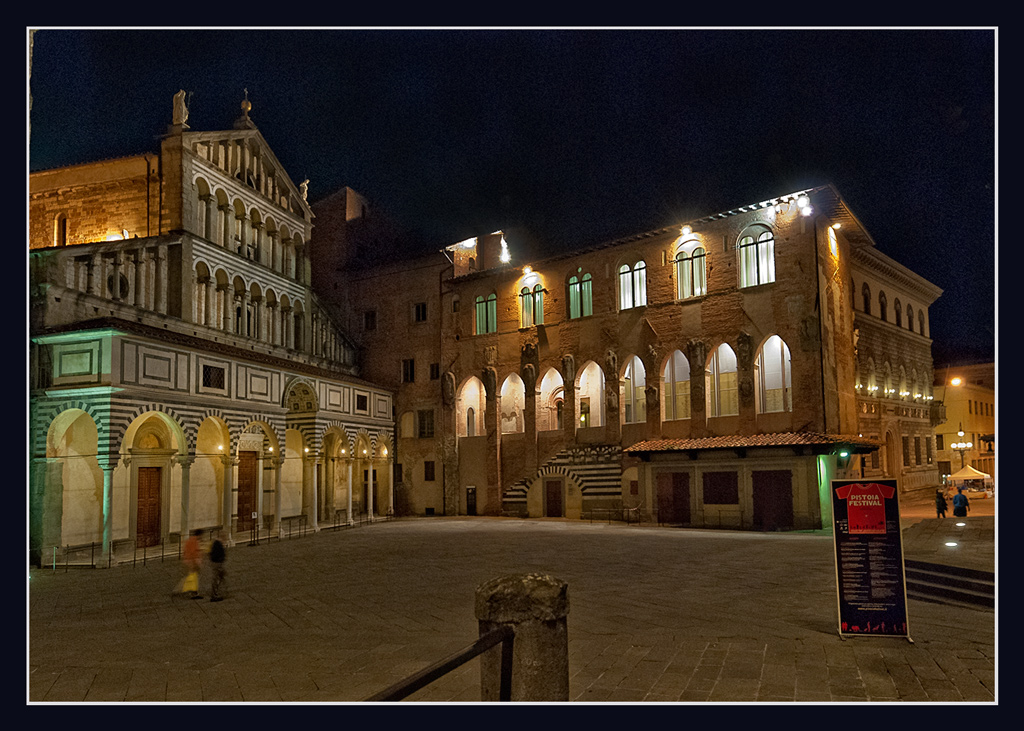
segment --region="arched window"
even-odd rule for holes
[[[620,386],[620,395],[622,400],[624,413],[624,423],[646,423],[646,401],[645,397],[646,379],[645,369],[641,360],[636,356],[631,356],[626,365],[622,382]]]
[[[681,351],[674,350],[665,365],[662,382],[662,394],[663,420],[674,420],[690,418],[690,370],[688,361]]]
[[[620,310],[629,309],[646,305],[646,267],[645,262],[639,261],[632,268],[627,264],[623,264],[619,269],[619,280]]]
[[[546,431],[561,429],[561,422],[562,406],[564,395],[564,388],[561,374],[553,368],[548,368],[540,380],[539,392],[535,401],[536,409],[536,431]]]
[[[590,273],[584,273],[579,276],[573,275],[569,281],[569,318],[574,319],[593,315],[592,304],[592,278]]]
[[[897,298],[894,303],[895,323],[897,327],[902,327],[902,307],[899,298]]]
[[[523,287],[520,293],[520,303],[522,327],[530,327],[534,325],[542,325],[544,322],[544,295],[543,284],[537,283],[532,290],[528,287]]]
[[[921,335],[925,335],[925,327],[924,310],[918,310],[918,331]]]
[[[577,428],[596,427],[603,426],[605,382],[604,373],[598,364],[593,361],[589,361],[580,372],[577,379],[576,392],[576,410],[578,421]]]
[[[738,244],[740,264],[740,287],[746,287],[775,282],[774,255],[774,234],[769,230],[753,231],[742,236]]]
[[[713,353],[708,363],[706,374],[707,408],[708,417],[738,415],[738,409],[737,364],[735,354],[729,345],[723,343]]]
[[[906,309],[908,328],[910,332],[914,332],[914,318],[912,306],[908,304]]]
[[[706,257],[705,250],[698,246],[689,253],[681,249],[678,253],[676,259],[677,295],[679,299],[685,299],[705,295],[707,291],[705,263]]]
[[[785,412],[792,411],[792,387],[791,356],[787,345],[779,336],[773,335],[767,339],[759,351],[755,360],[756,402],[757,413]]]
[[[863,305],[863,309],[866,314],[871,315],[871,293],[870,288],[866,282],[862,288]]]
[[[481,295],[476,298],[476,325],[475,334],[481,334],[496,332],[496,296],[493,292],[485,298]]]
[[[519,433],[524,432],[525,384],[517,374],[512,373],[503,382],[500,391],[500,428],[502,434]]]
[[[478,377],[470,377],[457,392],[456,409],[458,414],[456,425],[459,437],[473,437],[483,433],[483,417],[486,407],[486,393],[484,385]]]
[[[66,246],[68,241],[68,221],[67,217],[63,212],[56,216],[54,223],[54,246]]]
[[[879,303],[879,316],[883,321],[887,321],[887,299],[884,291],[879,293],[878,301]]]

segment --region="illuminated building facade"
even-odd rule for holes
[[[945,422],[935,428],[935,436],[939,474],[944,477],[955,473],[965,466],[971,466],[995,479],[996,473],[995,426],[996,422],[995,363],[983,363],[943,367],[935,371],[935,399],[943,404],[945,411]],[[958,449],[959,444],[971,445]]]
[[[835,189],[826,185],[593,247],[582,247],[537,261],[523,261],[501,231],[446,246],[440,254],[361,267],[354,256],[341,258],[351,330],[368,356],[364,375],[396,391],[397,501],[413,514],[477,514],[583,518],[635,514],[683,525],[778,529],[828,526],[827,480],[834,477],[896,477],[904,490],[939,482],[931,440],[931,363],[927,308],[941,291],[880,252]],[[316,228],[314,249],[355,251],[345,223]],[[900,315],[865,311],[864,288],[898,303]],[[905,459],[905,445],[922,445],[921,460]],[[857,388],[861,384],[895,383],[883,393]]]
[[[183,91],[174,97],[172,120],[156,152],[35,173],[30,176],[29,246],[30,272],[30,544],[34,559],[45,563],[76,547],[95,547],[95,561],[113,561],[153,546],[173,545],[191,530],[207,529],[248,539],[255,530],[277,535],[297,524],[310,529],[392,511],[393,393],[359,377],[356,348],[313,290],[309,247],[314,217],[306,198],[306,183],[295,186],[250,118],[247,100],[233,129],[213,132],[191,131]]]

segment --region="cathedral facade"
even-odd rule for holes
[[[30,356],[29,444],[30,548],[35,562],[82,559],[109,563],[153,547],[175,545],[192,530],[209,530],[229,538],[345,524],[392,513],[393,393],[359,376],[355,346],[312,288],[309,249],[314,217],[306,197],[306,182],[294,184],[251,119],[247,100],[233,129],[211,132],[191,131],[183,91],[174,97],[171,120],[156,152],[32,173],[29,180]]]

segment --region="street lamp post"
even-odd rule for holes
[[[956,451],[958,451],[961,457],[961,469],[963,469],[965,465],[964,460],[964,452],[973,448],[973,444],[970,442],[963,442],[964,432],[962,429],[962,423],[957,433],[960,441],[952,444],[951,447]]]

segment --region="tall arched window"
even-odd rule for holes
[[[539,283],[534,286],[532,291],[533,309],[533,321],[535,325],[540,325],[544,324],[544,294],[543,285]]]
[[[624,413],[624,423],[644,423],[646,419],[646,401],[645,397],[646,379],[645,369],[641,360],[636,356],[631,356],[627,362],[620,388],[620,396],[622,400]]]
[[[520,433],[524,431],[525,383],[517,374],[512,373],[503,382],[500,391],[500,428],[502,434],[515,433]]]
[[[481,334],[496,332],[496,295],[493,293],[485,297],[481,295],[476,298],[476,325],[475,334]]]
[[[646,267],[645,262],[639,261],[632,268],[627,264],[623,264],[619,269],[619,280],[620,310],[629,309],[646,305]]]
[[[523,287],[520,292],[519,297],[520,301],[521,327],[525,328],[534,326],[534,315],[533,296],[529,287]]]
[[[894,303],[895,323],[897,327],[902,327],[902,307],[899,298],[897,298]]]
[[[582,428],[603,426],[604,422],[605,381],[604,372],[594,361],[589,361],[580,372],[576,384],[576,401],[577,427]]]
[[[884,291],[879,293],[878,301],[879,303],[879,316],[883,321],[887,321],[887,299]]]
[[[918,331],[920,335],[925,335],[925,328],[924,309],[918,311]]]
[[[870,315],[871,313],[871,293],[870,288],[866,282],[862,288],[863,307],[864,313]]]
[[[740,264],[740,286],[745,287],[775,282],[774,255],[774,234],[769,230],[763,230],[759,229],[746,234],[741,237],[738,245]]]
[[[776,334],[767,339],[759,351],[755,360],[756,400],[757,413],[785,412],[792,411],[792,380],[790,352],[785,342]]]
[[[54,246],[63,246],[67,245],[68,239],[68,221],[67,217],[63,212],[56,216],[54,223]]]
[[[728,344],[723,343],[714,351],[709,360],[706,373],[707,413],[709,417],[738,415],[738,405],[737,366],[735,354]]]
[[[592,302],[592,278],[590,273],[583,273],[579,276],[575,275],[569,279],[569,318],[574,319],[593,315]]]
[[[908,304],[906,309],[908,328],[910,332],[914,332],[914,318],[912,306]]]
[[[690,418],[690,374],[689,363],[681,351],[674,350],[665,365],[662,382],[662,396],[663,420],[673,420]]]
[[[707,291],[705,263],[706,257],[704,248],[698,246],[688,253],[680,248],[676,259],[677,295],[680,300],[704,295]]]

